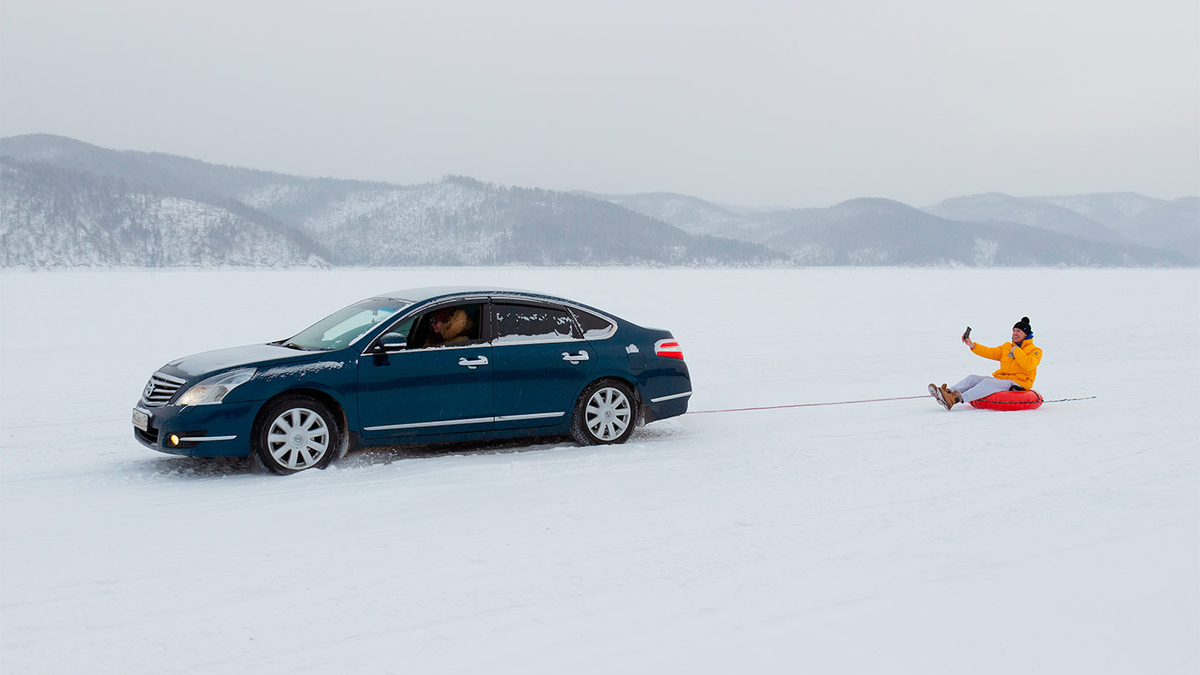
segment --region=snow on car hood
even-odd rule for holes
[[[308,357],[313,357],[315,353],[310,351],[302,351],[271,344],[257,344],[209,351],[180,358],[170,362],[162,370],[169,372],[173,372],[190,379],[214,372],[240,366],[259,366],[269,363]]]

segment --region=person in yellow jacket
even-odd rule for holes
[[[969,375],[951,388],[944,383],[939,387],[929,384],[929,393],[948,410],[956,404],[980,399],[999,391],[1031,389],[1037,373],[1037,368],[1042,358],[1042,350],[1032,342],[1033,333],[1028,316],[1023,318],[1013,326],[1011,343],[996,347],[989,347],[976,343],[964,334],[963,342],[977,355],[1000,362],[1000,368],[990,376]]]

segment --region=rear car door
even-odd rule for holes
[[[566,309],[552,304],[527,301],[493,299],[490,312],[493,335],[493,391],[496,429],[513,429],[555,425],[570,419],[575,395],[587,381],[596,363],[595,355]]]

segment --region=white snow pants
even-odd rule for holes
[[[997,392],[1009,390],[1014,383],[1011,381],[990,377],[974,375],[969,375],[950,389],[957,391],[965,402],[975,401]]]

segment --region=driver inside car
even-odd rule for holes
[[[430,331],[424,347],[430,347],[468,341],[469,337],[466,333],[474,326],[463,307],[448,307],[437,310],[430,315],[429,324]]]

